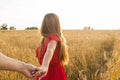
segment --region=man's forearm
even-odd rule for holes
[[[17,71],[19,71],[20,72],[24,65],[24,62],[19,61],[6,56],[1,53],[0,54],[0,69],[3,70]]]

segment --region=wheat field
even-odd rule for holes
[[[120,80],[120,30],[64,30],[63,33],[66,38],[69,50],[69,63],[65,68],[68,80]],[[38,62],[35,55],[35,50],[40,40],[40,38],[39,31],[35,30],[15,30],[11,31],[0,31],[0,52],[1,52],[8,56],[18,60],[23,61],[27,63],[31,63],[37,66],[39,66]],[[6,71],[0,70],[0,80],[30,80],[32,79],[27,78],[20,73],[16,72]]]

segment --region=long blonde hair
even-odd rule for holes
[[[58,37],[60,40],[60,51],[58,56],[60,60],[63,64],[67,64],[68,60],[68,52],[67,48],[66,41],[62,33],[62,31],[60,25],[59,19],[57,15],[53,13],[49,13],[47,14],[46,14],[43,20],[40,31],[43,38],[41,38],[41,45],[43,45],[43,43],[46,37],[51,34],[55,34],[57,37],[58,35]],[[41,52],[41,49],[40,50]]]

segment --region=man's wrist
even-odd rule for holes
[[[24,72],[26,63],[22,62],[20,62],[20,67],[19,72],[23,72],[22,73]]]

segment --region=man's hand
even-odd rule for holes
[[[36,71],[41,70],[39,68],[31,64],[23,63],[23,67],[20,72],[25,75],[25,76],[30,78],[34,78],[35,76]]]

